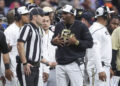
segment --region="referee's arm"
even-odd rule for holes
[[[27,62],[24,48],[24,42],[18,42],[17,46],[20,57],[21,60],[23,64],[25,74],[28,75],[32,74],[31,73],[30,67],[32,67],[32,65],[28,63]]]
[[[26,25],[22,28],[21,28],[18,40],[17,46],[20,57],[21,60],[23,64],[26,63],[27,63],[26,56],[25,52],[24,47],[25,42],[28,40],[30,31],[30,27],[27,25]]]
[[[27,63],[26,57],[25,56],[24,43],[25,42],[18,42],[17,46],[20,57],[21,60],[23,64],[26,63]]]
[[[24,45],[30,37],[30,34],[31,30],[29,26],[27,25],[25,25],[21,30],[19,36],[17,46],[20,57],[21,60],[23,64],[25,74],[28,75],[32,74],[31,73],[30,67],[33,66],[31,64],[27,63],[27,60],[25,52]]]

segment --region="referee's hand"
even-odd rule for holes
[[[31,74],[31,70],[30,67],[34,67],[30,64],[28,63],[22,67],[24,67],[24,73],[29,76]]]
[[[106,80],[107,77],[105,72],[100,72],[99,75],[99,79],[103,81],[107,81]]]

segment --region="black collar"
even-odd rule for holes
[[[35,29],[39,29],[36,25],[31,22],[30,21],[31,26]]]

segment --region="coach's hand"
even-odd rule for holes
[[[28,62],[27,64],[22,66],[24,66],[24,73],[29,76],[31,74],[31,70],[30,67],[34,67],[30,64]]]
[[[72,45],[78,45],[79,43],[80,42],[76,39],[75,35],[72,34],[69,38],[67,42],[67,46]]]
[[[103,81],[107,81],[106,80],[107,77],[105,72],[100,72],[99,75],[99,79]]]
[[[11,70],[10,69],[6,69],[5,72],[5,76],[10,82],[12,80],[13,74]]]
[[[61,36],[58,34],[52,41],[53,43],[57,45],[62,46],[64,45],[64,41],[62,37],[61,39]]]

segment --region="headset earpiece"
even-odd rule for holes
[[[72,13],[74,14],[74,9],[72,7],[71,12]]]
[[[103,7],[104,9],[103,17],[106,18],[107,18],[108,15],[107,8],[106,6]]]
[[[97,15],[99,15],[99,12],[96,12]]]
[[[15,20],[19,21],[21,18],[21,16],[18,12],[18,8],[15,8]]]
[[[75,17],[76,16],[76,12],[75,8],[72,8],[71,11],[72,15],[73,13]]]

